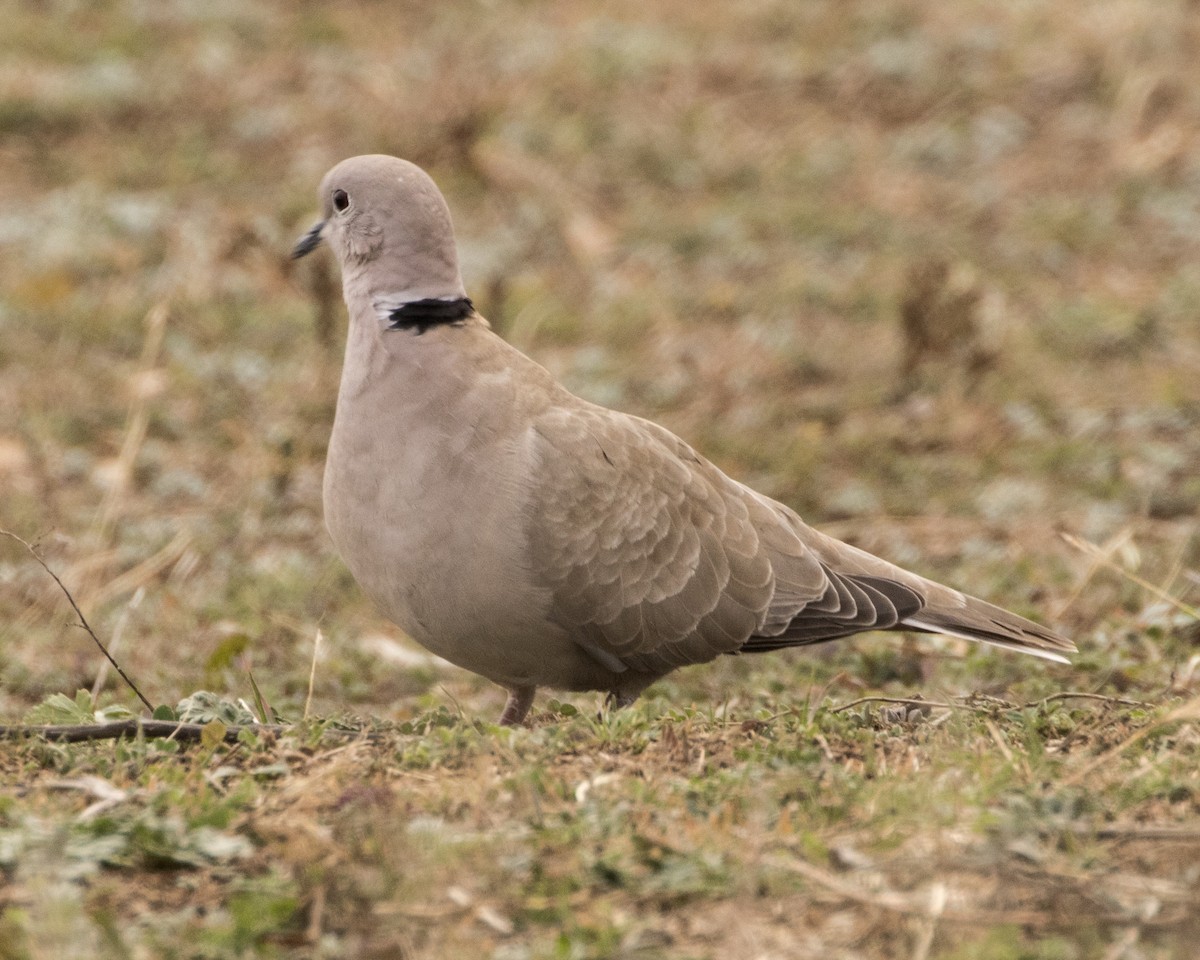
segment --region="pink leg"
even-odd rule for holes
[[[515,726],[522,723],[532,705],[536,689],[534,686],[523,686],[510,689],[507,701],[499,720],[500,726]]]

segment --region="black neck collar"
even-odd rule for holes
[[[472,301],[464,297],[456,300],[424,299],[406,303],[391,312],[387,317],[391,322],[387,329],[392,330],[413,330],[418,335],[423,334],[433,326],[458,324],[474,312]]]

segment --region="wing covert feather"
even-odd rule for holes
[[[669,432],[646,421],[598,408],[551,410],[534,424],[535,477],[538,514],[528,518],[534,573],[552,589],[552,618],[584,640],[612,653],[636,669],[655,670],[705,661],[739,648],[765,620],[775,589],[775,573],[740,487]]]

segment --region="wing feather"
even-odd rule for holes
[[[583,403],[549,409],[532,426],[536,514],[527,517],[533,573],[551,592],[550,616],[593,655],[653,675],[736,651],[755,652],[825,642],[868,630],[910,629],[948,633],[1056,659],[1073,648],[1069,641],[1021,617],[918,576],[807,527],[792,510],[732,480],[671,433],[653,423]]]
[[[552,617],[566,629],[637,669],[659,670],[707,660],[737,650],[764,621],[775,590],[775,575],[766,549],[741,488],[672,434],[648,422],[591,406],[564,411],[550,411],[534,425],[538,514],[528,519],[535,574],[552,589]]]

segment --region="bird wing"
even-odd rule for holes
[[[911,588],[870,572],[835,572],[804,543],[799,533],[807,529],[792,511],[732,480],[671,433],[651,422],[589,405],[552,408],[533,422],[534,490],[529,527],[534,575],[552,591],[551,617],[604,662],[646,672],[661,672],[729,653],[821,642],[869,629],[888,629],[922,608],[921,596]]]

